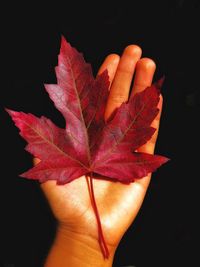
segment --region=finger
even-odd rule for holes
[[[136,93],[140,92],[146,88],[146,87],[151,85],[156,68],[156,64],[155,63],[152,59],[148,58],[141,58],[137,63],[136,68],[136,72],[135,76],[132,90],[131,95],[133,95]]]
[[[113,79],[115,75],[120,59],[120,57],[116,54],[111,54],[109,55],[108,55],[102,64],[98,72],[98,75],[105,71],[107,68],[109,77],[110,85],[111,87],[113,80]]]
[[[159,111],[158,115],[156,117],[152,123],[151,126],[157,130],[155,132],[149,141],[144,145],[139,148],[138,151],[141,152],[152,154],[154,153],[156,143],[158,135],[159,127],[160,123],[160,119],[162,110],[163,100],[162,96],[160,96],[160,100],[158,105]]]
[[[127,101],[129,94],[130,87],[135,68],[137,62],[140,58],[142,53],[142,51],[140,47],[136,45],[131,45],[127,47],[126,47],[119,62],[115,76],[111,87],[109,96],[105,113],[105,120],[107,120],[116,108],[120,106],[123,102]]]
[[[151,85],[156,68],[156,64],[155,63],[152,59],[148,58],[143,58],[138,61],[138,62],[136,66],[136,72],[132,91],[131,96],[143,90],[147,87]],[[159,124],[160,120],[162,105],[162,96],[161,98],[158,105],[159,111],[160,109],[159,113],[152,123],[151,126],[157,129],[150,141],[149,141],[143,146],[138,149],[138,151],[143,152],[149,153],[153,154],[158,133]]]
[[[156,143],[158,135],[159,129],[160,121],[162,110],[163,103],[163,99],[162,95],[160,95],[160,99],[158,105],[159,112],[158,114],[152,123],[151,126],[157,130],[155,132],[149,141],[143,146],[141,147],[139,151],[142,152],[144,152],[152,154],[154,153]]]
[[[160,100],[158,104],[159,112],[158,114],[152,123],[151,126],[155,128],[156,130],[154,134],[150,140],[144,145],[138,149],[138,152],[142,152],[152,154],[154,153],[156,142],[158,135],[159,127],[160,123],[160,119],[162,110],[163,100],[162,96],[160,96]],[[140,189],[142,189],[143,193],[142,195],[141,193],[141,200],[143,200],[143,198],[150,182],[152,174],[149,174],[149,175],[141,179],[135,181],[136,184],[138,184]]]
[[[142,59],[138,61],[136,68],[136,73],[133,87],[131,95],[132,94],[133,95],[138,92],[140,92],[146,88],[146,87],[151,85],[156,68],[156,65],[154,61],[148,58],[142,58]],[[138,149],[138,152],[142,152],[152,154],[154,153],[155,146],[158,134],[159,127],[161,114],[162,110],[163,99],[161,95],[160,98],[158,105],[159,112],[158,114],[152,123],[151,126],[155,128],[156,130],[154,134],[150,140],[144,145]],[[136,180],[135,183],[138,187],[143,193],[140,195],[141,197],[139,202],[142,203],[143,199],[144,196],[150,182],[151,176],[151,174],[150,174],[142,179]]]
[[[156,64],[155,63],[152,59],[148,58],[141,58],[137,63],[136,68],[136,72],[132,90],[131,95],[131,96],[144,90],[144,89],[152,84],[153,79],[156,68]],[[144,145],[138,149],[139,152],[143,152],[153,154],[155,148],[156,138],[157,138],[159,125],[162,106],[162,97],[159,102],[158,107],[160,109],[159,113],[151,125],[153,128],[157,129],[150,141],[149,141]],[[140,191],[140,197],[138,198],[139,206],[140,206],[142,202],[147,189],[151,178],[151,174],[150,174],[142,179],[140,179],[135,181],[135,189],[133,190],[137,190]]]

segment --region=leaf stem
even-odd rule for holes
[[[98,210],[96,203],[94,192],[93,181],[93,173],[91,172],[89,176],[89,191],[91,202],[96,218],[98,229],[98,239],[99,243],[104,259],[108,259],[109,257],[109,251],[107,247],[103,233],[101,222]]]

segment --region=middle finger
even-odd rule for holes
[[[136,64],[139,59],[140,59],[142,52],[141,48],[139,46],[135,45],[129,45],[124,51],[121,57],[113,82],[111,87],[106,109],[105,114],[105,119],[107,120],[116,108],[118,108],[122,103],[127,101],[128,99],[130,87],[135,69]]]

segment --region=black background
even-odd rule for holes
[[[199,0],[186,1],[182,0],[166,1],[139,1],[104,2],[82,3],[77,2],[71,3],[67,1],[63,4],[54,3],[42,4],[9,4],[1,8],[1,45],[0,54],[1,78],[0,91],[1,177],[0,190],[1,216],[0,241],[1,245],[0,256],[0,266],[7,267],[32,267],[41,266],[47,254],[55,232],[56,223],[37,183],[17,177],[31,166],[31,156],[24,150],[25,142],[18,135],[18,131],[5,111],[4,106],[19,111],[30,112],[39,116],[44,115],[50,118],[60,126],[64,125],[63,119],[53,106],[44,90],[43,83],[55,83],[54,67],[57,63],[61,34],[63,34],[71,44],[84,54],[85,59],[91,63],[95,74],[106,55],[113,52],[120,54],[128,44],[138,44],[143,50],[143,56],[150,57],[156,62],[157,66],[155,80],[165,74],[166,78],[163,88],[164,104],[160,132],[156,149],[156,153],[170,157],[171,161],[159,169],[153,176],[144,204],[134,223],[124,236],[116,253],[114,266],[133,264],[137,267],[161,266],[198,266],[198,255],[199,251],[198,236],[199,190],[198,186],[199,174],[199,119],[200,111],[199,80],[200,44],[199,40],[200,12]]]

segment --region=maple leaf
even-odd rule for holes
[[[19,175],[26,178],[38,180],[42,182],[49,180],[57,180],[57,184],[65,184],[86,174],[92,178],[97,174],[104,178],[125,183],[129,183],[137,179],[141,178],[154,171],[169,159],[162,156],[136,152],[136,150],[150,140],[155,131],[151,124],[155,118],[159,111],[157,107],[159,101],[160,89],[162,84],[161,80],[130,98],[128,102],[123,104],[117,109],[113,118],[109,121],[105,123],[104,114],[109,92],[109,77],[106,71],[94,78],[90,64],[86,63],[82,55],[74,48],[62,37],[60,52],[58,59],[58,65],[55,69],[57,80],[57,84],[44,84],[47,91],[56,108],[60,111],[66,121],[66,125],[65,129],[59,128],[50,120],[43,116],[39,118],[31,114],[9,110],[8,111],[16,125],[20,130],[20,134],[28,143],[26,150],[42,161],[34,167],[21,175]],[[94,197],[92,201],[99,227],[101,231],[100,221]],[[104,248],[103,252],[105,257],[109,256],[102,232],[100,231]]]

